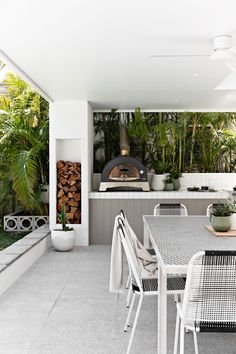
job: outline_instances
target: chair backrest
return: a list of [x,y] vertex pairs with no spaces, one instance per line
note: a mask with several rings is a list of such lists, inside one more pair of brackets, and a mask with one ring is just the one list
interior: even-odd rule
[[126,227],[127,235],[129,238],[129,240],[132,246],[133,246],[133,241],[136,239],[138,239],[136,234],[135,233],[133,229],[129,223],[128,219],[124,211],[121,209],[119,214],[120,218],[124,221],[124,226]]
[[185,324],[190,323],[197,331],[218,332],[236,332],[236,251],[202,251],[194,255],[191,260],[188,267],[187,278],[183,302],[183,319]]
[[118,220],[118,230],[119,234],[122,244],[127,260],[131,274],[131,279],[132,283],[138,287],[141,293],[143,290],[142,283],[141,270],[141,266],[139,261],[134,251],[134,249],[130,241],[129,234],[128,236],[128,231],[122,218],[118,216],[117,222]]
[[176,204],[157,204],[154,208],[154,215],[174,215],[187,216],[188,214],[188,212],[186,206],[183,204],[178,203]]
[[213,204],[209,204],[207,207],[206,214],[206,216],[210,216],[211,212],[213,208]]

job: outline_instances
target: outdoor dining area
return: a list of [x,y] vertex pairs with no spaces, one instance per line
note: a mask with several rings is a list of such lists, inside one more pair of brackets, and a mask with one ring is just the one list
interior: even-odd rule
[[236,53],[235,0],[126,1],[96,0],[49,1],[10,0],[1,2],[0,84],[0,354],[236,354],[236,67]]
[[[170,353],[196,353],[223,353],[223,347],[221,342],[214,344],[214,348],[209,348],[208,340],[212,338],[224,338],[228,333],[228,347],[224,349],[224,353],[234,353],[236,341],[234,334],[236,330],[236,237],[236,231],[230,229],[226,231],[219,231],[215,225],[211,226],[211,221],[220,209],[231,206],[229,202],[225,204],[209,205],[204,216],[189,215],[186,206],[182,204],[159,204],[155,206],[153,215],[143,215],[143,243],[140,242],[133,229],[123,209],[115,219],[111,255],[110,278],[110,292],[125,293],[126,297],[127,316],[123,328],[124,332],[129,338],[126,353],[133,353],[133,347],[150,335],[147,331],[143,331],[143,339],[135,333],[139,326],[143,316],[147,322],[148,329],[153,326],[152,332],[156,331],[154,352],[163,354]],[[155,300],[150,306],[155,315],[148,321],[142,306],[146,301],[146,308],[151,297]],[[122,252],[128,265],[128,277],[123,270]]]

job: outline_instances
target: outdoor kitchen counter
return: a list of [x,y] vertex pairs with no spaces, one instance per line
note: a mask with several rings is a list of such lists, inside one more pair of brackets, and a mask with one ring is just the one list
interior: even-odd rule
[[227,191],[207,192],[200,192],[178,191],[153,191],[147,192],[127,191],[101,192],[95,191],[89,193],[89,199],[157,199],[214,199],[227,199],[230,195],[231,192]]
[[129,191],[99,192],[89,192],[89,228],[90,244],[111,244],[112,232],[116,215],[118,215],[121,209],[123,209],[127,215],[131,224],[141,241],[142,241],[143,230],[142,215],[152,215],[155,205],[159,203],[183,203],[187,208],[189,215],[206,215],[206,211],[209,204],[216,203],[220,201],[224,202],[228,197],[232,197],[232,192],[227,191],[209,192],[191,192],[182,190],[184,191],[176,191],[168,192],[163,191],[137,192]]

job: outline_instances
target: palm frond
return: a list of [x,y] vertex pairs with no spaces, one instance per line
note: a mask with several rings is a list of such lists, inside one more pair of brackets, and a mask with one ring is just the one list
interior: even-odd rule
[[28,209],[33,209],[35,206],[35,187],[37,186],[38,178],[38,169],[37,162],[34,156],[31,151],[23,151],[16,155],[12,159],[11,169],[11,173],[13,181],[13,187],[21,203]]

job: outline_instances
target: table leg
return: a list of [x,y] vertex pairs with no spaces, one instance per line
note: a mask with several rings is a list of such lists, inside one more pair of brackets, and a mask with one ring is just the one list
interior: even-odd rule
[[150,248],[150,245],[149,232],[147,228],[146,224],[144,221],[144,225],[143,238],[143,244],[145,248]]
[[159,290],[158,301],[158,327],[157,348],[157,353],[160,354],[166,354],[167,350],[167,279],[166,275],[163,271],[159,265],[158,272],[158,286]]

